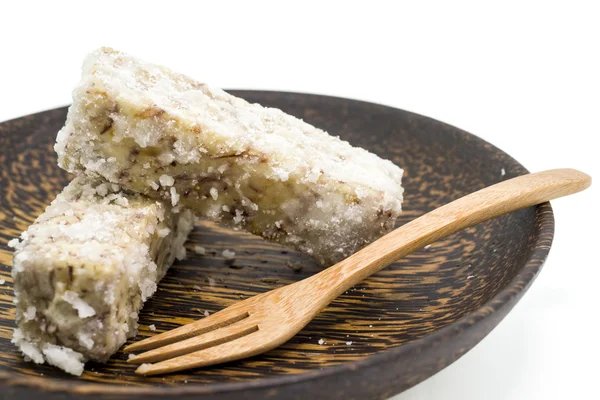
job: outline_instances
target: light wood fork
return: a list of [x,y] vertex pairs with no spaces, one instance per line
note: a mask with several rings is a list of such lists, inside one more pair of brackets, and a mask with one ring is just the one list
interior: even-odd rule
[[257,355],[277,347],[290,339],[311,321],[319,312],[338,296],[353,286],[396,260],[446,236],[492,218],[517,210],[581,191],[590,186],[591,177],[574,169],[557,169],[518,177],[493,185],[461,198],[426,214],[396,229],[348,258],[317,274],[298,282],[249,298],[203,319],[130,345],[124,349],[129,352],[147,351],[131,358],[129,362],[142,364],[135,372],[146,375],[162,374],[237,360]]

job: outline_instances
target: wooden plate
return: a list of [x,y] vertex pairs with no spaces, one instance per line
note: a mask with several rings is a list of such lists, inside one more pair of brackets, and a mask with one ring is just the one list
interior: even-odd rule
[[[290,342],[259,357],[181,374],[147,378],[136,376],[121,351],[105,365],[89,363],[82,378],[71,377],[53,368],[26,363],[10,341],[14,325],[13,293],[10,266],[12,255],[5,243],[26,229],[70,179],[58,166],[52,147],[56,133],[65,121],[66,107],[0,123],[0,191],[0,278],[7,282],[0,287],[0,389],[4,399],[52,399],[133,398],[137,396],[185,400],[194,398],[237,399],[285,398],[290,399],[366,399],[385,398],[402,391],[431,376],[471,349],[508,313],[537,275],[548,253],[553,233],[553,215],[549,204],[522,210],[451,236],[388,267],[341,296]],[[483,140],[444,123],[394,108],[347,99],[304,94],[254,91],[233,91],[235,95],[289,112],[394,162],[405,169],[406,198],[400,224],[472,191],[526,172],[514,159]],[[310,258],[250,235],[221,228],[208,222],[197,225],[187,246],[189,259],[175,264],[141,314],[139,338],[150,336],[149,323],[164,331],[229,306],[236,301],[304,278],[320,270]],[[227,264],[220,255],[225,248],[236,252],[235,264]],[[199,243],[208,250],[207,256],[198,256],[191,249]]]

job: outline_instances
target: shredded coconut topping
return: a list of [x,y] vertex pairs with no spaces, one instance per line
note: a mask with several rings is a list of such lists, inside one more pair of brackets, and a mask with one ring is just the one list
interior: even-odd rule
[[80,318],[85,318],[90,317],[95,315],[95,310],[88,304],[80,298],[78,294],[72,291],[68,291],[63,294],[63,299],[70,304],[76,309]]
[[161,175],[159,179],[161,186],[165,187],[172,186],[174,183],[174,178],[170,176],[166,175]]
[[[331,264],[348,256],[392,229],[401,209],[403,190],[400,183],[403,171],[391,162],[350,144],[280,110],[251,103],[167,69],[108,48],[101,48],[86,58],[80,84],[76,87],[65,127],[59,132],[55,146],[60,166],[71,172],[101,177],[157,199],[166,200],[170,194],[172,204],[182,203],[200,216],[248,230],[265,238],[291,246],[313,256],[322,264]],[[156,190],[156,181],[164,188],[172,188],[176,179],[178,190]]]
[[175,187],[171,187],[170,190],[171,200],[172,206],[176,206],[178,204],[180,196],[179,195],[177,192]]
[[[157,284],[174,260],[185,256],[184,243],[193,226],[193,217],[190,211],[183,209],[175,215],[169,205],[135,194],[121,192],[120,186],[78,176],[57,197],[40,217],[19,238],[11,241],[16,249],[12,270],[15,289],[16,321],[20,329],[15,330],[13,340],[27,358],[37,363],[47,362],[75,375],[82,374],[84,362],[90,359],[103,362],[130,337],[136,334],[138,313],[144,301],[156,291]],[[45,282],[32,288],[31,282]],[[63,346],[51,345],[50,340]]]

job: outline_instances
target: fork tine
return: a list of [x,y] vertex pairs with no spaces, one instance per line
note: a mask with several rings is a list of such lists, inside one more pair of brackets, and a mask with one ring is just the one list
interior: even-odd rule
[[181,356],[157,363],[153,364],[143,364],[136,369],[135,373],[149,376],[175,372],[193,368],[197,368],[236,360],[254,356],[262,353],[278,346],[280,343],[276,341],[271,342],[266,339],[264,345],[256,342],[261,340],[258,334],[260,330],[254,332],[229,342],[224,343],[192,353]]
[[178,342],[140,354],[129,359],[128,362],[136,364],[140,364],[160,361],[194,352],[229,342],[252,333],[259,329],[256,323],[250,320],[243,320],[243,321],[196,336],[189,339]]
[[132,344],[124,348],[124,352],[134,352],[142,350],[148,350],[153,349],[183,340],[212,331],[217,329],[222,328],[249,317],[249,313],[229,308],[223,310],[197,321],[187,324],[175,329],[162,333]]

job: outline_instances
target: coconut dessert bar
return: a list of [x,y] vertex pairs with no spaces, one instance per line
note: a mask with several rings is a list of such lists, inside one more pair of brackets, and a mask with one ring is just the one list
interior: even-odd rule
[[65,126],[58,134],[55,149],[59,156],[59,165],[70,172],[103,178],[126,188],[157,199],[165,199],[192,209],[197,215],[250,232],[310,254],[325,266],[341,260],[390,230],[401,210],[402,196],[401,177],[403,171],[391,162],[350,144],[280,110],[250,103],[163,67],[147,63],[126,54],[105,47],[91,54],[84,63],[81,81],[75,90]]
[[156,290],[157,284],[175,259],[185,257],[184,243],[193,225],[193,217],[190,211],[179,210],[141,195],[125,193],[116,185],[79,177],[70,183],[23,234],[8,244],[16,249],[13,261],[13,270],[17,325],[13,340],[26,357],[37,363],[47,362],[75,375],[81,375],[86,360],[105,362],[129,337],[136,335],[138,312],[144,303]]

